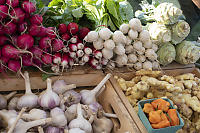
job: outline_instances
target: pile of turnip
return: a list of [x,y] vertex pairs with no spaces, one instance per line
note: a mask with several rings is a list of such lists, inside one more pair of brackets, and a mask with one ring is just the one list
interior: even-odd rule
[[141,23],[139,19],[135,18],[134,18],[129,21],[129,24],[121,24],[120,29],[114,32],[110,31],[109,28],[101,28],[100,30],[96,31],[90,31],[86,37],[83,39],[87,42],[92,44],[95,50],[97,50],[102,53],[102,57],[98,59],[97,57],[96,59],[100,66],[101,62],[102,64],[102,59],[106,60],[106,64],[108,68],[114,68],[115,66],[120,67],[129,66],[127,67],[133,68],[133,66],[136,70],[145,69],[157,69],[159,68],[159,64],[157,60],[157,56],[156,52],[158,48],[156,44],[154,44],[150,38],[149,32],[147,30],[143,30],[142,24]]
[[71,67],[75,64],[81,64],[83,65],[90,60],[90,56],[93,52],[91,48],[84,46],[82,41],[89,31],[89,29],[85,27],[80,28],[77,24],[72,22],[67,25],[65,24],[59,24],[58,28],[54,27],[44,27],[42,23],[43,19],[42,15],[38,14],[36,11],[36,7],[35,3],[26,0],[22,1],[16,0],[2,0],[0,3],[0,66],[0,72],[8,70],[15,72],[20,72],[23,67],[29,67],[31,66],[39,68],[41,71],[45,72],[43,69],[47,67],[51,68],[54,73],[58,73],[62,71],[67,68]]
[[31,86],[28,72],[24,72],[26,73],[22,74],[25,81],[25,88],[26,86],[25,94],[19,97],[13,97],[17,92],[12,92],[6,96],[0,94],[0,133],[24,133],[28,132],[51,133],[65,133],[63,132],[72,133],[110,133],[113,127],[113,123],[108,117],[118,118],[115,114],[105,113],[101,105],[98,103],[97,98],[106,87],[104,85],[111,76],[111,74],[107,74],[101,82],[92,90],[81,90],[79,93],[75,91],[76,85],[74,84],[68,84],[63,80],[56,80],[52,86],[52,80],[48,78],[47,81],[47,89],[38,95],[34,94],[31,89]]

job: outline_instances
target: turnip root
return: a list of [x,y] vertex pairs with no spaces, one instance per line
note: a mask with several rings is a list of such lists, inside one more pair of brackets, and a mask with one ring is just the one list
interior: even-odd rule
[[103,57],[106,59],[111,59],[113,56],[113,51],[109,49],[105,48],[102,50]]
[[119,43],[125,43],[126,41],[126,36],[124,36],[124,34],[120,31],[116,31],[114,32],[112,37],[114,42]]
[[142,63],[138,62],[134,64],[134,68],[137,70],[143,69],[142,68]]
[[153,61],[152,64],[152,68],[155,69],[159,69],[160,65],[157,61]]
[[114,52],[118,55],[122,55],[125,54],[125,49],[123,45],[124,44],[119,44],[121,43],[117,44],[118,45],[114,48]]
[[146,57],[143,55],[139,55],[138,57],[138,61],[141,62],[145,62],[146,61]]
[[143,55],[145,52],[145,48],[143,46],[139,51],[135,51],[138,53],[136,54]]
[[149,41],[150,39],[150,35],[148,31],[146,30],[142,30],[139,35],[139,40],[143,42],[143,43]]
[[116,59],[116,61],[117,65],[122,66],[126,65],[128,61],[128,58],[126,54],[122,54],[124,55],[118,55]]
[[158,49],[158,45],[154,44],[152,44],[152,48],[156,53]]
[[149,40],[144,42],[143,43],[143,47],[146,48],[152,48],[152,44],[151,40]]
[[87,42],[94,42],[98,40],[99,36],[97,32],[95,31],[90,31],[86,37],[83,39]]
[[153,61],[157,60],[157,56],[158,57],[154,50],[152,49],[148,49],[145,51],[145,55],[149,60]]
[[109,39],[110,40],[107,40],[103,43],[104,45],[103,44],[104,48],[110,49],[114,49],[115,47],[115,42],[113,40]]
[[96,42],[95,40],[93,43],[93,47],[97,50],[103,49],[104,45],[103,46],[104,42],[101,38],[98,38]]
[[112,33],[110,30],[111,29],[105,28],[104,28],[100,30],[99,33],[100,38],[104,39],[102,40],[107,40],[111,37]]
[[128,57],[128,61],[131,63],[136,63],[138,59],[136,55],[134,54],[129,54]]
[[126,43],[124,44],[129,45],[131,45],[132,41],[132,39],[128,36],[126,36]]
[[132,53],[134,50],[133,46],[131,45],[127,45],[125,48],[125,53],[128,54]]
[[129,21],[129,25],[131,29],[136,31],[141,32],[142,30],[142,26],[141,21],[137,18],[133,18]]
[[130,29],[129,24],[125,24],[125,23],[121,25],[119,29],[123,34],[127,34],[129,30]]
[[131,29],[130,31],[129,29],[128,36],[133,40],[137,39],[138,35],[138,32]]
[[142,42],[140,41],[135,41],[133,44],[134,49],[137,49],[135,50],[140,51],[142,48]]
[[151,62],[149,61],[145,61],[142,65],[143,69],[152,69],[153,66]]

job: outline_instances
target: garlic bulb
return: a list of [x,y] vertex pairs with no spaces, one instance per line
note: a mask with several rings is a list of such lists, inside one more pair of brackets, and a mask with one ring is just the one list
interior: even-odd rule
[[105,117],[99,118],[95,117],[94,120],[93,125],[92,123],[93,131],[95,133],[110,133],[113,127],[113,124],[111,120]]
[[28,72],[27,71],[24,73],[25,85],[26,90],[25,94],[18,99],[17,108],[19,109],[23,109],[21,108],[26,107],[30,109],[31,109],[37,106],[38,104],[38,96],[32,93],[31,88],[29,76]]
[[70,129],[75,128],[80,128],[80,129],[85,131],[87,133],[92,133],[92,127],[90,123],[83,117],[82,112],[81,106],[80,102],[77,106],[77,115],[78,115],[76,119],[72,120],[69,124],[69,127]]
[[62,126],[62,128],[66,126],[67,124],[67,120],[63,111],[63,110],[57,107],[55,108],[50,111],[50,115],[52,119],[53,124],[52,122],[53,125],[58,127],[61,128]]
[[81,95],[77,92],[73,90],[68,90],[70,91],[67,91],[63,94],[65,102],[65,105],[68,107],[74,104],[80,103],[81,99]]
[[27,121],[32,120],[36,120],[43,119],[47,118],[47,114],[44,110],[38,109],[33,109],[28,112],[30,113],[25,113],[22,115],[22,119],[29,120]]
[[56,107],[59,106],[60,102],[60,98],[57,94],[57,93],[54,92],[51,87],[52,80],[48,78],[47,81],[47,87],[46,91],[42,92],[39,97],[38,102],[40,106],[47,109],[51,109]]
[[85,131],[80,129],[81,128],[73,128],[69,130],[68,133],[87,133]]
[[45,133],[64,133],[63,129],[57,127],[49,126],[45,129]]
[[11,110],[16,110],[17,108],[18,99],[20,98],[16,97],[13,97],[10,101],[8,105],[8,109]]
[[0,94],[0,109],[5,109],[7,106],[7,100],[8,100],[12,97],[18,92],[14,91],[9,94],[5,96],[4,96]]
[[63,80],[58,80],[56,81],[55,81],[52,87],[54,92],[56,92],[58,94],[62,94],[67,91],[71,89],[76,88],[76,85],[74,84],[67,85],[65,81]]

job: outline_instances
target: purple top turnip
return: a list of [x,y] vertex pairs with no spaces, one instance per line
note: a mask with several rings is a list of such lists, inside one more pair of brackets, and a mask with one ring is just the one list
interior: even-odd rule
[[11,11],[11,15],[13,18],[13,22],[16,23],[22,23],[23,22],[25,18],[25,14],[21,8],[15,8]]
[[77,24],[73,22],[72,22],[68,24],[67,29],[67,30],[69,33],[74,35],[75,34],[78,32],[79,28]]
[[33,3],[28,1],[24,1],[22,4],[22,6],[23,10],[27,13],[32,13],[36,11],[36,5]]
[[66,24],[59,24],[59,25],[58,29],[60,34],[63,34],[67,32],[67,28]]
[[17,41],[17,46],[20,48],[24,49],[28,49],[32,47],[34,43],[34,41],[33,37],[28,34],[25,34],[18,36]]
[[12,23],[13,22],[9,22],[5,24],[4,29],[5,33],[10,35],[16,32],[17,28],[16,24]]
[[0,19],[3,19],[7,17],[8,13],[8,7],[4,5],[0,5],[0,12],[1,10],[0,15]]
[[41,25],[43,21],[43,17],[41,15],[37,14],[35,15],[33,15],[30,19],[31,24],[40,25]]
[[78,36],[80,39],[84,39],[85,37],[90,31],[87,27],[84,27],[80,29],[79,32]]

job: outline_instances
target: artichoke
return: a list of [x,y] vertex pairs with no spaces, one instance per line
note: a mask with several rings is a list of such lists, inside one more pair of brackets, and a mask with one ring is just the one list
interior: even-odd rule
[[156,21],[167,25],[172,24],[176,24],[174,23],[178,22],[179,17],[182,16],[182,10],[178,8],[172,3],[169,3],[165,2],[163,3],[162,3],[156,7],[154,13],[154,17]]
[[182,42],[176,46],[176,51],[177,55],[176,56],[176,60],[175,58],[176,62],[177,62],[181,64],[191,64],[196,62],[200,57],[200,48],[190,41],[184,41]]
[[174,60],[175,60],[176,55],[176,51],[174,46],[170,43],[169,42],[164,44],[159,48],[159,49],[157,53],[158,57],[158,60],[160,64],[164,66],[169,64]]
[[176,24],[172,26],[172,42],[173,44],[177,44],[181,42],[188,36],[190,32],[190,28],[189,24],[185,21],[184,20],[180,20],[180,21],[176,23]]
[[153,22],[150,26],[149,24],[149,33],[151,37],[153,40],[157,40],[159,42],[163,43],[171,41],[171,33],[170,29],[168,29],[165,25],[156,23],[155,21],[154,24]]

